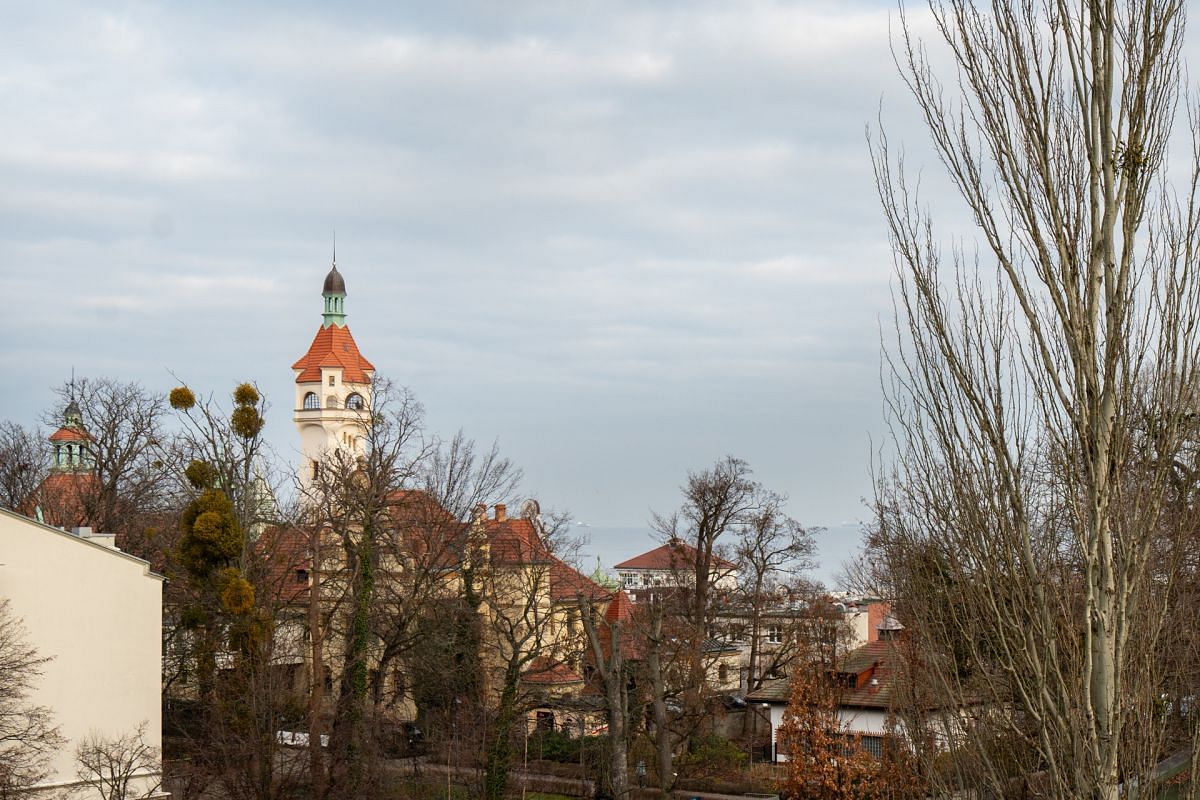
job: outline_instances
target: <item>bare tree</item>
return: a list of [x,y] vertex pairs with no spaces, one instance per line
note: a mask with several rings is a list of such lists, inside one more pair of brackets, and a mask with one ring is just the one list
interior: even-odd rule
[[1178,0],[1025,0],[978,4],[965,0],[933,0],[930,15],[955,72],[944,82],[903,16],[897,59],[949,179],[977,227],[979,251],[939,244],[931,217],[884,136],[875,141],[874,167],[898,267],[898,341],[890,351],[890,416],[898,454],[879,482],[877,538],[899,605],[922,648],[922,678],[942,703],[972,714],[939,716],[954,768],[940,773],[948,785],[1005,793],[1032,774],[1044,796],[1117,798],[1122,780],[1145,784],[1156,761],[1175,744],[1165,740],[1163,717],[1149,713],[1164,682],[1164,663],[1153,657],[1174,622],[1167,602],[1180,575],[1175,550],[1161,545],[1178,537],[1179,515],[1168,513],[1172,469],[1187,441],[1197,382],[1200,293],[1196,257],[1200,226],[1196,200],[1198,139],[1193,134],[1191,178],[1179,189],[1169,183],[1167,153],[1178,100],[1185,6]]
[[32,496],[47,473],[47,460],[44,441],[37,430],[29,430],[14,422],[4,421],[0,423],[0,506],[12,510],[20,510]]
[[[108,378],[84,378],[59,387],[56,391],[64,406],[74,401],[80,409],[83,427],[89,437],[88,448],[94,482],[80,482],[71,500],[74,518],[59,522],[65,525],[88,525],[98,530],[123,534],[139,525],[142,513],[158,509],[164,475],[157,452],[165,407],[164,398],[133,382],[127,383]],[[58,409],[46,414],[45,423],[59,426]]]
[[159,749],[145,742],[147,723],[143,722],[135,731],[113,738],[107,737],[93,730],[76,745],[75,756],[78,778],[82,784],[96,791],[103,800],[139,800],[156,796],[161,785],[161,755]]
[[622,608],[629,609],[629,599],[620,591],[609,599],[611,613],[601,616],[591,598],[581,592],[577,596],[581,619],[587,637],[594,677],[602,690],[607,726],[607,783],[611,797],[621,800],[630,797],[628,762],[629,736],[629,688],[631,680],[631,667],[626,658],[630,645],[629,616],[621,613]]
[[8,599],[0,599],[0,798],[23,796],[23,791],[47,775],[47,761],[62,742],[50,709],[31,702],[30,695],[43,666],[49,659],[38,655],[37,651],[27,643],[25,630],[20,620],[11,613]]
[[[750,646],[747,680],[747,692],[759,689],[765,676],[785,668],[800,651],[797,636],[780,637],[777,647],[764,649],[762,645],[768,619],[778,620],[783,628],[791,629],[793,620],[807,612],[813,601],[811,587],[795,583],[800,573],[812,569],[814,548],[812,533],[782,511],[787,497],[771,492],[763,492],[756,508],[739,531],[735,550],[739,567],[738,603],[745,608]],[[786,601],[781,603],[780,588]],[[796,603],[802,597],[803,607]],[[781,612],[772,616],[772,609]],[[741,608],[734,612],[740,616]]]

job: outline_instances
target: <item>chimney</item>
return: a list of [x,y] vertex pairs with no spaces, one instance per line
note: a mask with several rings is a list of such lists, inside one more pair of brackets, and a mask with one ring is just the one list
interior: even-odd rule
[[498,522],[502,522],[506,521],[506,504],[495,504],[495,520]]

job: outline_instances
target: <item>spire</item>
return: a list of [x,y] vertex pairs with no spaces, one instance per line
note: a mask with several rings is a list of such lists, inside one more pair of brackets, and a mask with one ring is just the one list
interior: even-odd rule
[[335,325],[341,327],[345,327],[345,320],[344,301],[346,294],[345,282],[336,265],[336,237],[334,243],[332,268],[325,278],[322,295],[324,299],[324,320],[323,327],[328,328]]

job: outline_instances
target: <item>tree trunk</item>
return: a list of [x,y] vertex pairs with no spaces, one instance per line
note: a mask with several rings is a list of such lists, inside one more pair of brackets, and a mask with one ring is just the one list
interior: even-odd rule
[[505,681],[498,706],[492,740],[488,746],[486,755],[484,785],[484,800],[504,800],[506,794],[511,761],[511,739],[513,728],[518,716],[519,696],[520,664],[518,658],[512,657],[505,670]]
[[322,613],[321,602],[321,545],[322,531],[317,530],[312,537],[312,561],[310,565],[311,584],[309,590],[307,617],[311,659],[309,692],[307,709],[309,745],[308,749],[311,796],[318,799],[325,797],[327,784],[325,772],[324,753],[321,743],[323,728],[321,717],[324,698],[325,663],[324,656],[324,634],[321,622]]
[[665,800],[669,800],[674,783],[672,740],[665,697],[666,689],[660,654],[663,618],[663,610],[661,605],[655,605],[652,610],[651,627],[647,660],[652,696],[652,709],[655,732],[656,765],[661,796]]

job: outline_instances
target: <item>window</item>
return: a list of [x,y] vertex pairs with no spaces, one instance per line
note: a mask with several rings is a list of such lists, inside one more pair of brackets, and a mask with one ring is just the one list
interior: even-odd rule
[[861,748],[876,758],[882,758],[883,754],[883,738],[880,736],[861,736],[860,743]]
[[332,387],[336,385],[336,376],[332,375],[331,374],[328,378],[328,385]]
[[331,394],[327,396],[326,401],[326,409],[338,409],[338,400],[336,396]]
[[782,627],[777,625],[770,625],[767,630],[767,641],[771,644],[781,644],[783,641],[783,634]]
[[311,476],[312,480],[317,480],[320,475],[320,462],[315,459],[311,461]]
[[315,392],[308,392],[303,399],[303,408],[306,410],[314,410],[319,409],[320,406],[318,397]]
[[307,569],[300,568],[295,570],[295,575],[296,583],[307,584],[309,579],[309,574]]
[[718,668],[718,679],[719,683],[724,684],[728,682],[729,674],[728,666],[725,664],[720,664]]
[[354,393],[347,397],[345,407],[352,410],[361,410],[365,407],[365,403],[361,395]]

